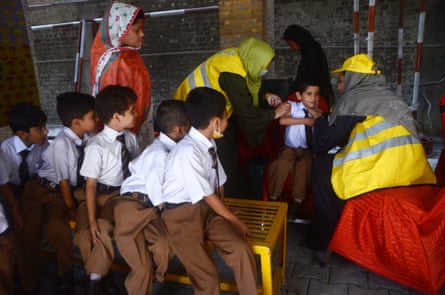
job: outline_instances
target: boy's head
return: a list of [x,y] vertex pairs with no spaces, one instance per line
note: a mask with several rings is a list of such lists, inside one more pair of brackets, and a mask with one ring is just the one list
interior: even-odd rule
[[308,81],[298,81],[296,87],[296,95],[299,101],[301,101],[306,108],[311,109],[312,109],[318,106],[319,101],[320,97],[320,88],[318,84],[319,83]]
[[222,93],[210,88],[204,87],[199,87],[190,91],[187,97],[185,105],[187,114],[191,121],[191,125],[197,129],[203,130],[208,128],[213,132],[223,133],[227,125],[227,115],[225,110],[226,104],[226,100]]
[[133,90],[129,87],[117,85],[110,85],[102,89],[96,96],[96,111],[98,115],[102,120],[102,121],[108,125],[113,124],[114,125],[118,124],[117,128],[121,130],[134,127],[136,118],[136,114],[134,110],[134,107],[137,97]]
[[76,128],[80,128],[82,132],[91,132],[95,130],[96,122],[95,115],[96,117],[95,108],[95,100],[93,96],[87,94],[76,92],[66,92],[57,96],[57,112],[61,121],[62,121],[63,125],[72,129]]
[[167,135],[175,141],[178,141],[183,138],[188,131],[190,127],[190,122],[186,114],[185,108],[185,104],[183,101],[175,100],[166,100],[161,102],[157,109],[156,118],[156,122],[161,132]]
[[8,123],[14,134],[21,138],[22,141],[28,146],[32,144],[42,144],[46,141],[46,137],[48,133],[48,131],[46,127],[47,117],[43,111],[38,107],[30,103],[23,102],[25,103],[19,103],[13,106],[8,115]]

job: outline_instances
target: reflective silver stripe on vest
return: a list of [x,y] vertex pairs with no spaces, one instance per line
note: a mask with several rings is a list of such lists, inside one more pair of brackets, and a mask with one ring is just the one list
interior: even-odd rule
[[[205,64],[206,64],[205,62],[200,65],[200,71],[202,80],[203,79],[205,88],[206,87],[211,88],[210,82],[209,82],[207,73],[205,69]],[[195,72],[192,72],[189,76],[188,80],[189,80],[190,89],[193,89],[197,87],[196,82],[194,76],[195,76]]]
[[356,133],[352,139],[348,142],[347,146],[351,146],[350,145],[357,140],[361,140],[365,139],[382,131],[386,129],[388,129],[392,127],[392,125],[386,121],[382,121],[378,123],[369,128],[366,129],[365,132],[360,132]]
[[335,158],[333,162],[333,167],[339,166],[347,162],[355,160],[376,154],[377,154],[388,148],[406,145],[413,144],[419,144],[418,140],[414,137],[410,135],[404,135],[406,136],[401,136],[390,138],[378,144],[365,148],[355,151],[349,152],[345,157],[341,158]]

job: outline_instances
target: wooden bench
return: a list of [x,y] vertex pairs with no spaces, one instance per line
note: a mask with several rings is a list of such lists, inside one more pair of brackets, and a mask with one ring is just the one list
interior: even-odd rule
[[[252,248],[254,254],[259,255],[261,283],[258,287],[258,293],[268,295],[279,294],[281,285],[284,283],[285,275],[286,241],[286,227],[287,203],[281,202],[273,202],[241,199],[225,198],[225,202],[228,207],[239,212],[238,217],[247,224],[252,236],[247,239]],[[186,284],[191,284],[190,279],[185,275],[168,273],[165,280]],[[220,281],[220,289],[225,291],[238,292],[235,282],[224,281]],[[110,270],[121,272],[127,272],[131,269],[123,262],[114,262]],[[73,256],[73,262],[82,263],[80,256]],[[74,222],[70,222],[71,228],[74,229]],[[43,254],[49,254],[47,251]]]

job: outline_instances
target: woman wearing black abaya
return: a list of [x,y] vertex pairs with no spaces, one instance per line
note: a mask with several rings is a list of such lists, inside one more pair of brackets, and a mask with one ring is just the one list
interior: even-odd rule
[[326,57],[322,48],[318,42],[314,40],[312,34],[301,26],[294,24],[287,27],[283,35],[283,38],[292,49],[301,53],[301,59],[298,68],[297,74],[293,82],[294,88],[298,81],[312,81],[320,85],[320,92],[321,96],[325,100],[329,107],[332,105],[334,98],[334,94],[330,80],[330,75]]

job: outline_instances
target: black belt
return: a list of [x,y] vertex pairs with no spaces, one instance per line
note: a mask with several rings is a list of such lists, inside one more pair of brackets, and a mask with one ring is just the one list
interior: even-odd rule
[[189,202],[184,202],[180,203],[164,203],[164,207],[167,209],[173,209],[186,204],[192,204]]
[[96,187],[96,191],[100,194],[107,194],[120,189],[120,186],[114,186],[106,185],[101,183],[97,183]]
[[57,184],[45,178],[41,177],[37,177],[37,181],[39,184],[44,186],[50,189],[54,190],[58,190],[60,189],[59,184]]
[[153,203],[152,203],[147,194],[145,194],[138,192],[126,192],[121,196],[128,199],[141,201],[146,204],[148,208],[154,207]]

